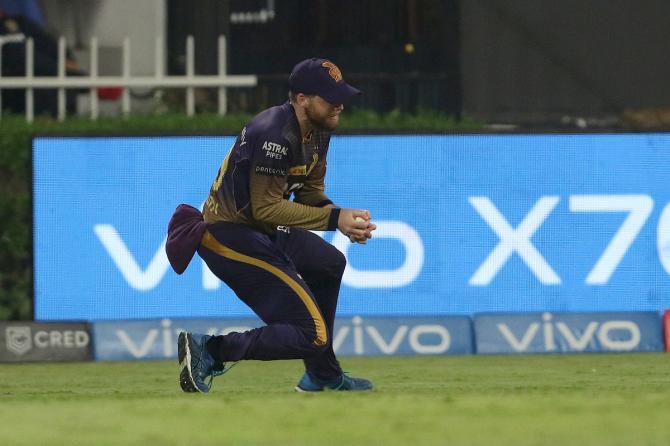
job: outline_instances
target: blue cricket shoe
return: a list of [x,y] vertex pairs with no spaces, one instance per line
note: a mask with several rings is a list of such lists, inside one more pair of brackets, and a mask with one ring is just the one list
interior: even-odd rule
[[372,384],[368,379],[350,377],[344,373],[339,377],[333,380],[327,381],[321,380],[317,378],[309,372],[306,371],[295,388],[296,391],[301,392],[314,392],[326,390],[353,391],[366,391],[374,389]]
[[[213,336],[192,333],[188,332],[180,332],[178,339],[178,359],[180,366],[180,374],[179,381],[181,388],[184,392],[196,392],[207,393],[211,388],[213,378],[222,374],[229,369],[224,369],[224,364],[215,361],[206,348],[206,343]],[[210,378],[208,383],[204,382],[208,377]]]

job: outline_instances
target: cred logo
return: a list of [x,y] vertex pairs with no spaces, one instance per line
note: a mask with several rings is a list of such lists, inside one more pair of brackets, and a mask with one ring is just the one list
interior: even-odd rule
[[32,346],[31,331],[30,327],[24,326],[6,327],[6,348],[17,355],[22,355],[31,350]]
[[10,326],[5,329],[7,350],[17,355],[24,355],[33,349],[62,348],[70,349],[87,347],[90,342],[90,336],[86,331],[80,330],[38,330],[33,333],[30,326]]

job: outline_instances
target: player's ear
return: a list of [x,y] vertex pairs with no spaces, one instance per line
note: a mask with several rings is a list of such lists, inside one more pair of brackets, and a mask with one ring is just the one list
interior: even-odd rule
[[299,105],[304,107],[307,106],[307,105],[309,101],[309,97],[307,96],[303,93],[297,93],[296,96],[296,101]]

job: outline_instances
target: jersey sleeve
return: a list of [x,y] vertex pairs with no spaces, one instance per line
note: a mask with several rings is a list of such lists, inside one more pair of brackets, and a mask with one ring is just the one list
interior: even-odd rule
[[255,138],[250,138],[252,160],[249,181],[249,186],[252,216],[254,220],[271,225],[297,227],[314,230],[336,230],[339,214],[339,209],[313,207],[285,199],[284,195],[288,188],[287,178],[291,155],[288,144],[282,137],[267,137],[260,135]]

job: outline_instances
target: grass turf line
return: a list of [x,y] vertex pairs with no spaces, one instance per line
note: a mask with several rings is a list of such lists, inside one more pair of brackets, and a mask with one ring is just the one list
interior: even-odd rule
[[178,369],[174,362],[81,363],[0,365],[0,445],[74,445],[78,444],[195,445],[247,444],[328,445],[480,444],[485,445],[563,444],[598,445],[666,445],[670,443],[670,354],[605,354],[591,355],[343,358],[344,369],[373,380],[377,389],[366,393],[329,392],[317,394],[298,394],[292,390],[303,369],[300,361],[246,362],[237,366],[231,373],[216,379],[210,395],[182,394],[177,383]]

